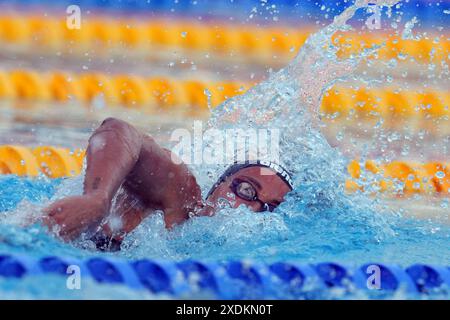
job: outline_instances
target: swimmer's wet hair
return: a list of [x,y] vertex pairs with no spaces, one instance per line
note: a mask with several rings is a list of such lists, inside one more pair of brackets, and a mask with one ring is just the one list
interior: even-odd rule
[[278,164],[273,162],[261,160],[256,160],[256,161],[236,162],[229,167],[219,178],[218,180],[213,186],[207,194],[206,199],[214,192],[214,190],[230,176],[244,168],[253,167],[259,167],[268,168],[275,172],[293,191],[294,186],[293,180],[291,175],[285,168]]

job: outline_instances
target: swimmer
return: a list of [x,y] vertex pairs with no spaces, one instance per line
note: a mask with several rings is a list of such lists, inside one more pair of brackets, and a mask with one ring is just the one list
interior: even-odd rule
[[228,199],[231,206],[236,208],[243,204],[256,212],[271,211],[283,201],[286,194],[293,189],[291,176],[284,168],[274,163],[259,161],[235,164],[228,168],[211,189],[205,200],[201,199],[201,189],[185,163],[175,163],[171,151],[163,148],[151,137],[142,133],[126,122],[113,118],[107,118],[90,137],[86,154],[87,164],[82,195],[65,198],[54,203],[44,209],[44,223],[66,241],[74,240],[82,234],[88,234],[100,250],[116,251],[120,249],[120,245],[125,236],[134,229],[147,217],[157,211],[162,212],[165,224],[168,229],[194,216],[211,216],[219,208],[221,199]]

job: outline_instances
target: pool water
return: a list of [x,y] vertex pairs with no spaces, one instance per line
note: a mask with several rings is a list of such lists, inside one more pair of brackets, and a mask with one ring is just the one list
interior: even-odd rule
[[[448,265],[450,232],[450,227],[435,222],[405,218],[393,213],[377,213],[375,208],[357,208],[351,203],[325,204],[319,200],[315,205],[308,204],[308,209],[298,201],[289,200],[273,213],[253,213],[243,208],[235,210],[224,210],[213,217],[196,218],[170,232],[165,229],[161,216],[157,215],[148,219],[126,238],[121,251],[117,253],[99,253],[89,240],[80,240],[74,244],[65,244],[51,235],[38,223],[25,227],[21,225],[26,216],[39,215],[39,209],[56,194],[69,187],[73,190],[81,187],[81,180],[77,178],[66,181],[43,179],[39,181],[9,176],[0,178],[1,195],[0,200],[2,213],[0,252],[31,257],[58,256],[85,259],[93,257],[111,257],[130,260],[147,259],[178,261],[193,259],[208,262],[236,260],[267,262],[288,261],[303,264],[331,261],[350,266],[373,262],[399,265],[405,267],[421,261],[431,265]],[[99,285],[89,280],[83,280],[83,291],[67,290],[64,277],[46,276],[19,279],[0,279],[0,286],[2,298],[150,298],[160,298],[160,295],[152,295],[145,291],[132,292],[132,289],[115,285]],[[336,289],[322,292],[316,297],[327,298],[364,298],[368,294],[357,291],[351,293]],[[405,293],[401,297],[411,297]],[[18,196],[17,188],[22,190]]]
[[[39,208],[50,200],[59,189],[75,182],[52,180],[37,181],[12,176],[0,177],[1,194],[0,201],[2,216],[0,252],[23,253],[38,257],[51,254],[75,256],[80,258],[101,255],[111,255],[131,259],[163,259],[179,261],[187,259],[197,259],[209,261],[233,259],[253,259],[261,262],[292,261],[303,263],[316,263],[326,261],[340,262],[346,264],[360,264],[372,261],[408,266],[420,261],[438,265],[446,265],[450,256],[450,226],[431,221],[406,218],[394,213],[382,212],[378,213],[375,208],[368,207],[363,210],[350,203],[327,204],[319,200],[315,205],[309,204],[307,210],[302,203],[288,201],[272,213],[253,213],[244,208],[233,210],[223,210],[213,217],[197,217],[169,232],[164,227],[162,218],[159,214],[149,218],[124,240],[122,251],[117,253],[100,253],[92,249],[94,245],[85,239],[74,245],[64,243],[50,235],[38,223],[25,228],[20,225],[30,213],[39,214]],[[81,184],[81,180],[77,178],[77,184]],[[20,195],[16,194],[20,188]]]

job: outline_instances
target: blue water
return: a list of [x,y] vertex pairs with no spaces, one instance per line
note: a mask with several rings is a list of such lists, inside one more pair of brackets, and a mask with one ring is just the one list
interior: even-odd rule
[[[0,208],[3,222],[0,226],[0,252],[23,253],[34,256],[43,256],[52,254],[79,257],[102,255],[112,255],[134,259],[140,258],[180,260],[190,258],[207,260],[236,259],[245,259],[250,258],[261,261],[289,260],[306,263],[329,261],[341,262],[347,264],[360,264],[373,261],[399,264],[405,266],[420,262],[441,265],[448,265],[450,257],[450,227],[432,221],[411,219],[387,212],[380,214],[374,213],[370,207],[368,213],[355,210],[352,204],[338,199],[318,199],[314,205],[310,199],[292,205],[290,199],[273,213],[253,213],[244,208],[233,210],[224,210],[213,217],[197,217],[170,232],[165,230],[161,216],[156,215],[148,219],[125,239],[122,252],[117,253],[100,253],[94,250],[89,240],[80,241],[74,245],[64,243],[52,236],[38,223],[25,227],[18,224],[19,219],[4,219],[9,216],[26,217],[22,210],[35,211],[60,188],[67,183],[60,180],[35,180],[4,175],[0,180]],[[81,179],[67,179],[77,183]]]
[[[354,205],[351,197],[339,199],[315,199],[306,189],[303,201],[293,200],[294,194],[273,213],[253,213],[244,208],[233,210],[224,210],[213,217],[202,217],[196,218],[170,232],[165,229],[161,216],[157,215],[148,219],[126,238],[121,253],[102,253],[95,250],[93,244],[86,240],[80,240],[73,244],[64,243],[50,234],[37,222],[26,227],[21,224],[28,217],[39,214],[39,209],[53,197],[58,197],[70,187],[74,193],[81,187],[81,179],[51,180],[45,178],[33,179],[10,176],[1,176],[0,184],[0,252],[23,254],[36,257],[55,255],[81,258],[110,255],[130,259],[146,258],[155,259],[181,260],[190,258],[212,261],[235,259],[250,259],[263,262],[280,261],[292,261],[304,263],[331,261],[351,265],[373,262],[383,262],[405,266],[420,262],[439,265],[448,265],[450,254],[450,227],[428,221],[410,219],[388,212],[377,214],[373,208],[367,208],[367,212],[361,211],[359,196],[353,196]],[[39,276],[19,280],[0,278],[0,298],[68,298],[72,299],[93,298],[113,299],[118,298],[167,298],[119,286],[99,285],[87,280],[83,281],[83,290],[66,290],[65,277]],[[350,298],[365,298],[355,292]]]

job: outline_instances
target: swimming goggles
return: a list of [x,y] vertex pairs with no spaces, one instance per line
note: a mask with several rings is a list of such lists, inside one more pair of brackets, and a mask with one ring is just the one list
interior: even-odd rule
[[261,204],[261,210],[258,211],[260,212],[268,211],[272,212],[276,207],[275,205],[266,203],[258,198],[257,192],[254,186],[250,183],[244,180],[237,178],[232,181],[230,187],[231,191],[238,197],[246,201],[253,202],[257,202]]

